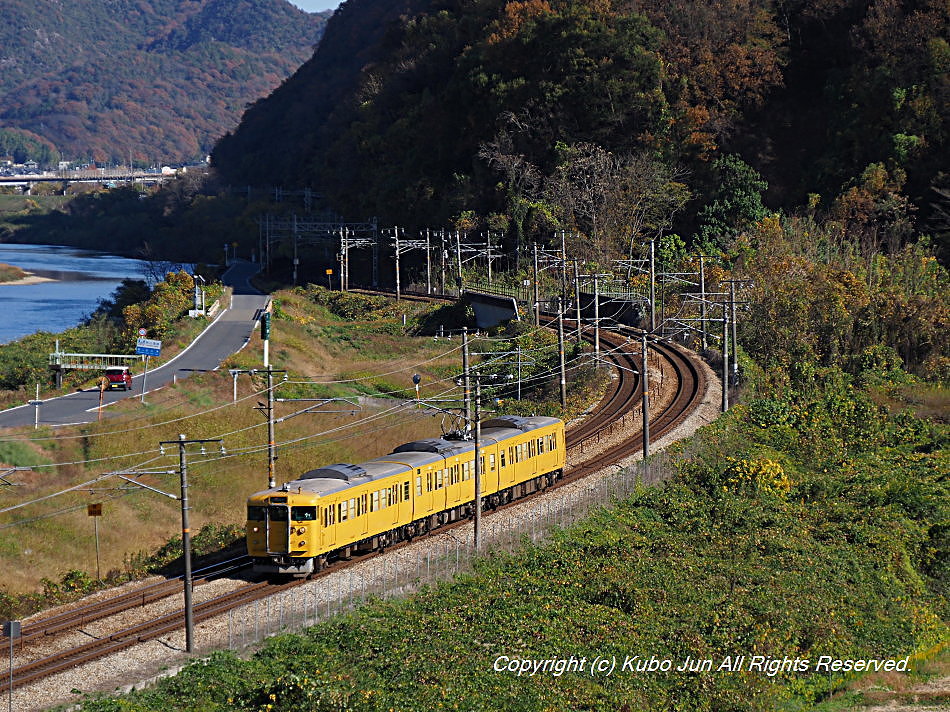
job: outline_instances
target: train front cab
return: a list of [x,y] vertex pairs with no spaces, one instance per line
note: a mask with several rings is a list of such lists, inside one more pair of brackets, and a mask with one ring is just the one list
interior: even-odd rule
[[254,559],[253,571],[270,574],[302,576],[313,572],[313,560],[312,551],[320,536],[318,517],[317,497],[312,494],[305,495],[271,490],[249,499],[246,529],[248,554]]

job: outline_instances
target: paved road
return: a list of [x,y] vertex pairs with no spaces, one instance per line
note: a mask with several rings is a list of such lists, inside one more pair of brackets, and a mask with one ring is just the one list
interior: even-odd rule
[[[195,371],[215,370],[224,359],[242,348],[250,338],[258,310],[265,306],[268,298],[252,287],[248,281],[259,269],[259,264],[238,261],[223,275],[223,282],[233,287],[231,307],[223,312],[187,349],[170,361],[160,367],[149,370],[145,386],[150,391],[171,382],[176,373],[180,379]],[[98,387],[43,401],[40,407],[40,425],[62,425],[90,422],[98,419],[99,393]],[[35,412],[34,406],[26,405],[0,412],[0,427],[16,427],[34,424]],[[109,413],[106,405],[128,397],[141,397],[143,378],[141,374],[134,377],[132,391],[107,391],[103,397],[104,413]]]

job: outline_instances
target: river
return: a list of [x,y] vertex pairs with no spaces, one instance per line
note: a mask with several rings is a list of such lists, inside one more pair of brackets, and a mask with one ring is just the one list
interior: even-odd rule
[[100,299],[108,298],[124,278],[143,279],[143,261],[64,246],[0,244],[0,263],[10,264],[41,277],[46,277],[54,280],[35,284],[11,285],[0,284],[0,345],[39,331],[59,332],[76,325],[95,310]]

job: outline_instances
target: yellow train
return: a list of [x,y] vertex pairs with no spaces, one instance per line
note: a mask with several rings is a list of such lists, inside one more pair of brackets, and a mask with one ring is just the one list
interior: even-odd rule
[[[433,438],[402,444],[388,454],[360,464],[334,464],[311,470],[291,482],[251,495],[248,500],[247,549],[254,562],[254,570],[271,574],[303,576],[320,570],[328,561],[384,548],[398,541],[406,540],[474,513],[474,441]],[[539,416],[525,417],[508,415],[482,422],[480,447],[483,508],[491,508],[549,486],[562,475],[565,458],[564,423],[559,419]]]

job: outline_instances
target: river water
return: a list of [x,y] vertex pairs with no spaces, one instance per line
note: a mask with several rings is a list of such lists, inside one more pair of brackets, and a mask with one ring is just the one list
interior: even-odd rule
[[59,332],[76,325],[95,310],[99,300],[108,298],[124,278],[143,279],[142,261],[108,254],[61,246],[0,244],[0,262],[10,264],[42,277],[48,277],[56,280],[30,285],[0,285],[0,343],[6,343],[39,331]]

